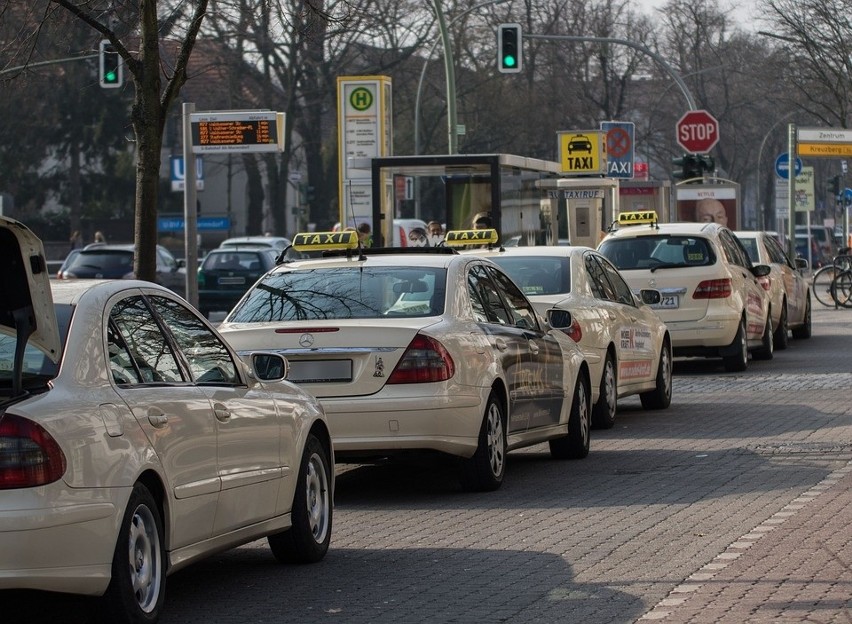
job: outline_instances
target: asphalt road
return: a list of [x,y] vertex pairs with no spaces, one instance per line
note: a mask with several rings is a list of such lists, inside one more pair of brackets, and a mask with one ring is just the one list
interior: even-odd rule
[[[712,577],[706,571],[720,569],[736,544],[784,519],[788,508],[806,516],[821,513],[828,497],[816,495],[852,462],[852,359],[852,310],[814,310],[814,337],[792,342],[771,361],[751,362],[745,374],[726,374],[718,360],[677,360],[672,405],[667,411],[645,412],[636,398],[623,399],[614,429],[593,432],[591,452],[583,461],[552,461],[545,444],[510,454],[505,485],[493,494],[462,493],[449,463],[339,466],[332,547],[323,563],[302,567],[277,565],[263,540],[217,555],[169,577],[163,624],[214,623],[491,623],[614,623],[653,620],[668,622],[717,622],[722,617],[676,596],[690,591],[689,580]],[[94,622],[94,604],[89,600],[24,592],[7,592],[0,600],[0,622]],[[798,573],[780,550],[767,548],[759,556],[779,578]],[[795,620],[852,622],[847,602],[835,602],[821,609],[820,618]],[[720,594],[707,603],[728,611],[738,598]],[[851,561],[852,552],[834,552],[836,560]],[[772,621],[755,616],[731,621]]]

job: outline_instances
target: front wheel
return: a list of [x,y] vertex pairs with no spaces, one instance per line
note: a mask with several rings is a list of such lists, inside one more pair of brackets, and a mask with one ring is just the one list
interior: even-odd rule
[[814,275],[812,281],[812,288],[814,296],[822,305],[831,307],[835,306],[834,291],[832,287],[835,278],[839,272],[837,268],[833,265],[828,265],[818,270]]
[[754,351],[753,357],[758,360],[771,360],[774,356],[774,332],[772,327],[771,316],[772,315],[768,314],[760,348]]
[[775,331],[774,340],[776,350],[785,350],[788,346],[788,321],[786,300],[783,300],[781,307],[781,313],[778,326]]
[[568,426],[568,435],[564,437],[555,439],[549,441],[551,456],[556,459],[582,459],[588,455],[590,447],[590,430],[591,420],[590,385],[586,376],[581,372],[576,382],[574,392]]
[[331,536],[333,507],[331,487],[332,471],[327,452],[319,440],[311,433],[306,443],[301,462],[291,513],[292,525],[286,531],[268,536],[268,543],[276,559],[283,563],[315,563],[324,557],[329,547]]
[[644,409],[663,409],[668,408],[671,402],[672,390],[672,376],[673,364],[671,350],[670,346],[668,342],[664,342],[661,350],[656,379],[656,384],[654,389],[640,394],[640,400]]
[[166,570],[163,536],[163,522],[156,502],[148,489],[138,482],[133,489],[120,527],[112,564],[112,577],[103,598],[107,621],[128,624],[152,624],[158,620],[165,596]]
[[796,327],[791,331],[793,339],[807,339],[811,337],[812,333],[812,312],[810,298],[808,297],[806,304],[806,309],[802,325],[800,327]]
[[470,491],[493,491],[499,488],[504,480],[507,448],[506,419],[502,405],[493,391],[489,396],[484,417],[479,433],[477,450],[471,458],[462,460],[460,479],[464,489]]

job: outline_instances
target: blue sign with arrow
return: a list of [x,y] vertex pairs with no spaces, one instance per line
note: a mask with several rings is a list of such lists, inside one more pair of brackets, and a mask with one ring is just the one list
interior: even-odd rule
[[[775,162],[775,170],[778,177],[785,179],[789,179],[789,153],[785,152],[778,156]],[[798,157],[796,157],[794,167],[795,176],[797,177],[801,174],[803,165],[802,160]]]

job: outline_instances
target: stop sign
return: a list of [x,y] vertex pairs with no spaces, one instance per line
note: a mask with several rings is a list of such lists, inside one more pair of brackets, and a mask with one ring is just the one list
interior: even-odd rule
[[679,145],[687,152],[697,154],[707,153],[719,142],[719,131],[718,122],[707,110],[691,110],[684,114],[676,124],[676,138]]

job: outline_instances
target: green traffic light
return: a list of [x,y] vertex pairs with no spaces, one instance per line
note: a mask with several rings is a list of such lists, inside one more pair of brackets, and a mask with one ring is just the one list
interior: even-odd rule
[[116,81],[117,77],[117,75],[115,71],[108,71],[110,72],[106,72],[104,78],[105,78],[105,82],[112,83]]
[[516,65],[516,61],[515,57],[510,55],[507,55],[503,57],[503,65],[506,67],[515,67]]

